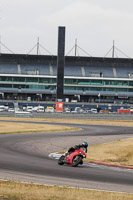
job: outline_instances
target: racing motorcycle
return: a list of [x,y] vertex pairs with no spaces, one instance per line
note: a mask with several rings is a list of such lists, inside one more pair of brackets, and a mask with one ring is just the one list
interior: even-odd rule
[[58,161],[58,164],[61,165],[65,164],[69,164],[73,167],[75,167],[79,165],[80,163],[82,166],[83,162],[83,158],[86,158],[87,157],[86,150],[82,147],[78,148],[80,149],[74,149],[73,152],[69,153],[69,152],[64,153],[66,154],[61,155],[61,156]]

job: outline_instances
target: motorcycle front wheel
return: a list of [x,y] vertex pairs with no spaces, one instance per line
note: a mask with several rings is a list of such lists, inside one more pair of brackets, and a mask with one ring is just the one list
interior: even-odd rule
[[64,164],[64,160],[65,156],[63,155],[59,158],[58,163],[59,165],[63,165]]
[[78,165],[82,162],[82,157],[80,156],[75,156],[72,161],[72,167],[76,167]]

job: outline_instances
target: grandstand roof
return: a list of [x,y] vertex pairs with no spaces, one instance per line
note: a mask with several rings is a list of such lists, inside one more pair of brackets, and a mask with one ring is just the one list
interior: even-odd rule
[[[96,65],[101,66],[105,65],[112,66],[113,63],[116,66],[121,66],[121,67],[126,65],[127,66],[132,66],[133,68],[133,59],[127,58],[114,58],[96,57],[86,57],[66,56],[65,58],[65,62],[66,66],[67,64],[78,65],[76,64],[83,65],[88,65],[88,64],[93,66]],[[18,54],[2,54],[4,53],[0,54],[0,62],[20,63],[34,63],[55,64],[57,63],[57,56],[47,55],[36,55]]]

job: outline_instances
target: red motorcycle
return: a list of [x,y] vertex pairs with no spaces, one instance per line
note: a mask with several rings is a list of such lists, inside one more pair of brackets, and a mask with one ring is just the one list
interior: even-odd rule
[[59,158],[58,163],[59,165],[68,164],[69,164],[73,167],[75,167],[80,164],[82,165],[83,163],[83,158],[86,158],[87,156],[86,151],[87,150],[82,147],[78,148],[80,149],[73,149],[75,150],[71,153],[66,152],[66,153]]

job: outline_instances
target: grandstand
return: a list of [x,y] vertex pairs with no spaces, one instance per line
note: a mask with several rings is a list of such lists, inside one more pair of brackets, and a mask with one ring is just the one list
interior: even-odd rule
[[[133,104],[133,59],[125,58],[109,58],[89,57],[65,56],[64,83],[64,100],[66,99],[70,101],[75,100],[82,102],[89,102],[96,103],[100,101],[100,103],[118,103],[120,102]],[[0,88],[1,98],[13,100],[26,100],[29,96],[32,100],[47,101],[55,101],[56,95],[57,62],[57,56],[32,55],[14,54],[0,54]]]

